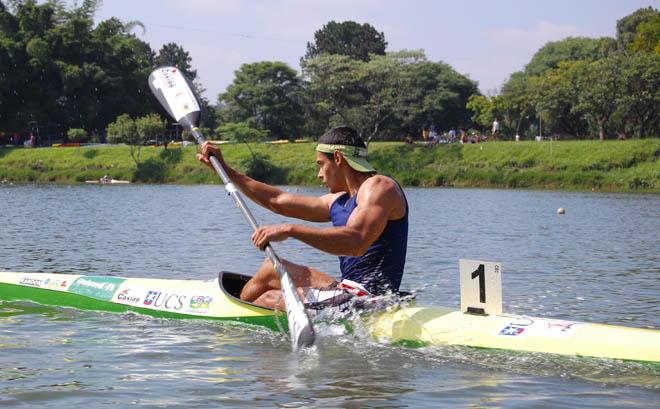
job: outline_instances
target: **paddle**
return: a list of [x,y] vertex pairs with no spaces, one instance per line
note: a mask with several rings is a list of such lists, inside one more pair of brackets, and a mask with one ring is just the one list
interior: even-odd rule
[[[149,87],[160,103],[175,120],[183,127],[189,129],[199,144],[203,144],[205,140],[198,127],[200,115],[200,107],[188,81],[176,67],[165,66],[155,69],[149,77]],[[289,273],[283,265],[270,244],[268,244],[264,250],[280,277],[282,290],[285,302],[291,339],[294,350],[313,345],[315,338],[314,328],[294,285]],[[239,191],[231,181],[217,158],[211,155],[210,160],[214,169],[222,180],[226,190],[232,198],[253,230],[258,229],[258,224],[247,207]]]

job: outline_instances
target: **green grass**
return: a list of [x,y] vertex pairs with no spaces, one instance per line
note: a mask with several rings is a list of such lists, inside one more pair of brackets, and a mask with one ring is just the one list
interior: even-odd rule
[[[380,173],[392,176],[407,186],[426,186],[529,188],[580,190],[631,191],[660,192],[660,138],[620,141],[498,142],[464,145],[456,144],[428,147],[421,145],[408,145],[398,142],[377,142],[370,145],[370,160]],[[36,149],[0,148],[0,180],[16,183],[82,183],[86,180],[96,180],[106,174],[114,178],[144,183],[172,183],[185,184],[218,183],[218,177],[195,160],[196,147],[162,149],[164,148],[142,147],[140,167],[135,165],[126,146],[93,146],[74,148],[42,148]],[[314,143],[284,144],[283,145],[251,144],[252,151],[267,156],[273,173],[278,175],[276,182],[297,185],[319,185],[314,157]],[[223,152],[228,163],[240,170],[245,170],[245,160],[251,156],[246,144],[223,145]]]

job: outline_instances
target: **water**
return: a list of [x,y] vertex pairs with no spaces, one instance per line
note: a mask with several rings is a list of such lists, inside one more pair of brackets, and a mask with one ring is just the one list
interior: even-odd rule
[[[27,303],[0,303],[0,407],[94,407],[137,405],[144,407],[462,407],[542,407],[655,408],[660,406],[660,372],[656,367],[632,363],[452,347],[405,349],[381,345],[359,335],[344,334],[339,327],[320,326],[319,346],[303,355],[292,353],[286,336],[263,329],[216,322],[163,320],[132,314],[111,314],[41,306]],[[505,312],[657,329],[660,325],[660,237],[660,195],[642,195],[486,190],[406,189],[411,207],[409,258],[402,288],[419,290],[418,304],[458,307],[458,258],[494,260],[503,262]],[[248,227],[219,186],[130,186],[0,186],[0,269],[18,271],[63,272],[168,278],[211,278],[221,269],[251,273],[260,265],[263,256],[250,246]],[[290,240],[275,246],[280,256],[336,273],[337,259]],[[276,223],[285,219],[252,206],[256,219],[263,223]],[[320,194],[322,190],[287,188],[302,193]],[[567,208],[565,215],[556,215],[557,207]]]

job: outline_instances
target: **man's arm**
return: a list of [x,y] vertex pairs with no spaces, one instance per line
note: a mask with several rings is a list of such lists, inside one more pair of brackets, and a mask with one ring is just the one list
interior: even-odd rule
[[254,202],[278,214],[314,222],[322,222],[329,221],[329,209],[337,194],[330,194],[319,197],[297,195],[285,192],[278,188],[253,179],[237,171],[226,164],[219,148],[213,146],[207,142],[202,145],[202,152],[197,155],[198,160],[211,166],[208,158],[209,154],[217,157],[230,179],[239,190]]
[[402,217],[405,213],[405,199],[396,185],[391,179],[380,176],[376,176],[367,180],[358,193],[357,206],[347,221],[346,226],[323,228],[294,224],[285,224],[260,227],[252,236],[253,243],[258,247],[262,247],[270,241],[280,241],[289,238],[294,238],[323,251],[336,255],[355,256],[362,256],[369,247],[382,233],[388,220]]

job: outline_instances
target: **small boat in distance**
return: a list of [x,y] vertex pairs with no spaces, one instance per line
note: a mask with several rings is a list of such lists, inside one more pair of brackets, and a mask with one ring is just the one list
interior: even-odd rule
[[98,180],[86,180],[85,183],[90,184],[129,184],[132,182],[125,180],[117,180],[112,178],[108,175],[105,175]]

